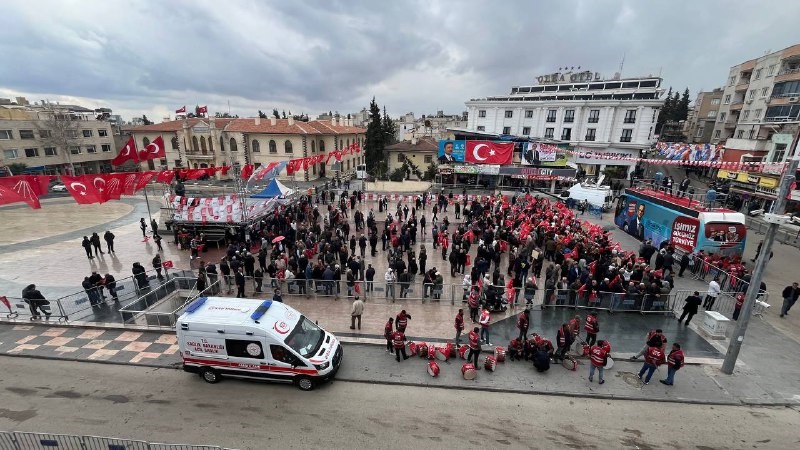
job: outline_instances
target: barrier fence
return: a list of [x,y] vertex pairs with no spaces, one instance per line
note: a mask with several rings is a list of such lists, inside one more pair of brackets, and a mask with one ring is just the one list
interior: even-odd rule
[[[182,314],[183,310],[188,304],[199,296],[210,295],[217,290],[218,280],[210,286],[198,291],[197,286],[197,277],[173,277],[146,292],[141,296],[122,307],[119,311],[123,323],[142,325],[149,327],[174,328],[177,322],[177,318]],[[183,295],[169,296],[179,291],[185,291]]]
[[[786,245],[788,245],[800,248],[800,226],[795,229],[784,227],[780,227],[776,235],[776,241]],[[748,215],[747,214],[746,221],[747,229],[754,232],[759,235],[764,235],[769,227],[768,223],[756,219]]]
[[35,450],[39,449],[48,450],[56,448],[68,450],[234,450],[225,447],[202,445],[151,443],[145,441],[105,437],[42,433],[22,432],[8,432],[0,431],[0,450]]

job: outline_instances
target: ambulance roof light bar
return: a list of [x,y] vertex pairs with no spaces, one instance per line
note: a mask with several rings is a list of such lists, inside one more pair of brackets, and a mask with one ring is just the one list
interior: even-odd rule
[[185,311],[186,313],[190,314],[195,312],[201,307],[202,307],[207,300],[207,297],[200,297],[196,299],[192,302],[192,303],[188,305]]
[[251,319],[257,323],[260,318],[266,313],[272,304],[272,300],[266,300],[261,303],[251,315]]

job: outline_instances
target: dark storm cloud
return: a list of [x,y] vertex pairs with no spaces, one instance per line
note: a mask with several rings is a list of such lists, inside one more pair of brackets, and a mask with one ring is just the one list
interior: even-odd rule
[[419,115],[441,109],[451,112],[461,111],[469,98],[506,93],[512,85],[532,83],[535,76],[565,66],[579,66],[611,77],[625,55],[624,76],[662,73],[665,86],[709,89],[724,83],[729,66],[797,42],[794,21],[800,11],[800,1],[762,3],[739,1],[510,1],[496,2],[394,1],[271,2],[151,1],[128,2],[50,1],[4,1],[6,22],[0,30],[0,90],[31,95],[50,93],[104,100],[114,109],[164,112],[179,105],[210,102],[213,112],[230,100],[234,112],[251,116],[255,110],[286,107],[297,111],[358,110],[374,95],[394,113],[414,111]]

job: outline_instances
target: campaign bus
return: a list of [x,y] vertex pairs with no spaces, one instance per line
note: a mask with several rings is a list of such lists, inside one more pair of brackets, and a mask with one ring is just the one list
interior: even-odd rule
[[713,200],[713,194],[709,197],[707,193],[688,193],[682,196],[677,192],[673,193],[652,185],[638,185],[631,188],[626,188],[618,199],[615,211],[615,224],[624,231],[640,240],[652,240],[653,245],[658,248],[662,242],[669,241],[678,250],[689,253],[703,250],[708,254],[732,255],[736,254],[741,255],[745,249],[746,230],[744,214],[719,206],[717,201]]

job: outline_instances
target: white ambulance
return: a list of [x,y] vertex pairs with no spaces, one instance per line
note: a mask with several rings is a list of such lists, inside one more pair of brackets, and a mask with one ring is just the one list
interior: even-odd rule
[[178,343],[186,371],[199,374],[206,382],[215,383],[222,377],[232,377],[294,383],[302,390],[310,390],[319,382],[332,379],[340,367],[343,353],[341,344],[333,334],[327,332],[296,310],[280,302],[216,297],[201,297],[189,304],[176,324]]

